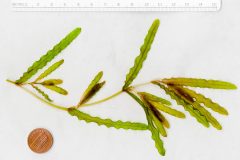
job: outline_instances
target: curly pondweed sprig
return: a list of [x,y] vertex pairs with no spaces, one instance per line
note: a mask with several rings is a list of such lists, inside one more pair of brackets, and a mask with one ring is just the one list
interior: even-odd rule
[[[189,88],[190,87],[210,88],[215,89],[238,89],[234,84],[228,82],[216,80],[210,80],[190,78],[167,78],[156,80],[141,84],[131,85],[133,81],[137,76],[140,71],[147,56],[150,50],[157,32],[160,22],[157,18],[152,24],[144,40],[143,44],[140,48],[140,53],[136,58],[133,65],[126,76],[125,82],[121,90],[107,97],[97,101],[91,102],[92,97],[99,91],[102,89],[106,82],[101,80],[103,76],[103,72],[101,71],[94,77],[87,88],[83,93],[78,103],[70,107],[57,105],[53,101],[48,94],[46,94],[41,88],[46,88],[59,94],[66,95],[68,94],[67,90],[59,86],[63,83],[63,80],[55,78],[46,79],[50,74],[58,69],[64,62],[64,60],[60,60],[49,67],[34,80],[29,82],[29,81],[38,71],[46,66],[50,62],[74,40],[80,34],[81,30],[80,28],[76,28],[37,61],[33,63],[23,75],[17,81],[6,80],[9,82],[21,88],[35,97],[39,100],[48,105],[57,109],[64,111],[73,116],[88,123],[92,122],[101,125],[118,129],[126,129],[142,131],[146,130],[150,131],[156,147],[158,151],[161,155],[165,155],[165,149],[160,136],[167,137],[167,131],[170,127],[170,124],[165,115],[166,114],[183,119],[186,117],[184,113],[173,108],[171,102],[156,95],[146,92],[142,92],[138,91],[138,87],[145,85],[156,85],[165,91],[169,95],[171,99],[175,100],[177,104],[183,106],[186,111],[205,127],[209,127],[211,125],[220,131],[222,128],[221,124],[212,116],[208,109],[223,115],[228,115],[227,110],[222,106],[201,94]],[[142,107],[146,115],[147,124],[136,122],[124,122],[120,120],[114,121],[110,119],[103,119],[99,117],[95,117],[81,111],[82,107],[90,106],[99,104],[114,98],[123,93],[126,93]],[[36,92],[34,92],[26,88],[27,85],[31,86]]]

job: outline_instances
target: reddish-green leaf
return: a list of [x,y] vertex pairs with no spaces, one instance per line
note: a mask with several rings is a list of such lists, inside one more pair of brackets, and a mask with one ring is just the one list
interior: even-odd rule
[[162,82],[169,85],[189,86],[192,87],[208,88],[221,89],[237,89],[236,85],[232,84],[233,83],[223,81],[215,80],[198,79],[192,78],[172,78],[168,79],[163,79]]

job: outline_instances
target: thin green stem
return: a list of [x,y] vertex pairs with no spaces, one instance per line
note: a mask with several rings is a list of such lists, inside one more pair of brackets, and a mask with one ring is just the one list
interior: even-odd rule
[[18,85],[16,84],[15,83],[15,82],[8,79],[6,81],[15,85]]
[[[90,103],[86,104],[78,105],[77,108],[82,107],[90,106],[102,103],[103,102],[105,102],[119,95],[125,91],[120,90],[122,91],[119,91],[103,99]],[[143,86],[152,83],[150,82],[145,82],[147,83],[136,84],[138,85],[131,86],[128,88],[135,88]]]
[[152,82],[147,82],[139,84],[138,84],[131,86],[131,87],[135,88],[147,85],[151,83]]
[[[14,81],[8,80],[7,80],[7,82],[11,83],[23,89],[32,95],[36,98],[45,103],[55,108],[66,111],[67,109],[67,108],[57,105],[54,104],[45,100],[46,99],[43,99],[31,91],[21,86],[25,85],[26,84],[17,85]],[[90,103],[79,105],[75,107],[77,108],[83,107],[90,106],[102,103],[114,98],[124,92],[124,91],[121,90],[107,97],[97,101]],[[135,85],[134,85],[128,88],[132,88],[132,89],[146,85],[152,83],[150,82],[145,82],[147,83],[143,83]],[[30,82],[32,83],[25,83],[30,85],[34,83],[35,82]]]
[[42,102],[52,107],[60,110],[66,111],[69,110],[65,107],[58,105],[52,103],[47,101],[44,99],[40,97],[31,91],[21,85],[18,85],[14,83],[16,82],[9,80],[6,81],[10,83],[11,83],[19,87],[36,98]]
[[78,106],[79,107],[90,106],[102,103],[103,102],[107,101],[121,94],[123,91],[121,91],[123,90],[119,91],[105,98],[91,103],[85,104]]

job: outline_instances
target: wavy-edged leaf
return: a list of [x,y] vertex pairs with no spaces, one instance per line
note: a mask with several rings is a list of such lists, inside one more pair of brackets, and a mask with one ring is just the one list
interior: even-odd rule
[[206,118],[206,117],[202,115],[199,111],[195,109],[190,105],[186,103],[184,104],[185,106],[185,110],[189,112],[191,116],[195,117],[197,121],[203,125],[204,126],[208,128],[209,127],[209,123]]
[[195,117],[197,121],[203,125],[203,126],[208,127],[209,127],[209,125],[208,121],[207,121],[205,116],[201,115],[199,111],[195,109],[189,104],[187,103],[183,100],[176,94],[175,95],[174,91],[157,82],[151,82],[156,85],[157,85],[164,90],[166,94],[168,94],[171,98],[177,102],[177,104],[183,106],[185,110],[189,112],[191,116]]
[[167,133],[161,121],[159,121],[157,117],[155,115],[151,114],[151,113],[150,111],[151,118],[152,116],[152,121],[157,129],[158,129],[160,134],[164,137],[167,137]]
[[195,102],[194,104],[194,99],[183,91],[181,88],[181,87],[172,86],[168,86],[170,89],[172,91],[181,99],[186,103],[192,106],[193,109],[199,112],[201,116],[205,118],[209,125],[209,123],[208,119],[210,119],[203,113],[205,112],[202,112],[204,108],[202,110],[202,106],[201,108],[196,106]]
[[82,104],[86,103],[92,96],[96,94],[97,90],[98,92],[100,88],[101,90],[101,88],[105,83],[106,82],[98,83],[101,79],[103,75],[103,73],[101,70],[94,78],[91,82],[87,88],[84,92],[78,105],[79,107]]
[[54,85],[58,85],[63,83],[63,80],[59,79],[50,79],[46,80],[38,84],[44,85],[53,86]]
[[110,127],[112,127],[117,129],[121,129],[142,130],[148,130],[148,126],[146,124],[133,122],[125,122],[118,120],[119,121],[114,121],[110,119],[103,119],[98,117],[94,117],[88,114],[78,110],[77,109],[72,107],[68,109],[68,113],[73,116],[76,116],[79,120],[83,120],[88,123],[92,122],[97,124],[100,125],[98,126],[103,125],[109,128]]
[[39,88],[37,86],[31,85],[36,91],[40,94],[48,101],[52,102],[52,98],[51,100],[48,95],[43,91]]
[[195,79],[197,78],[172,78],[168,79],[163,79],[162,82],[169,85],[176,85],[185,86],[196,87],[205,88],[222,89],[237,89],[237,86],[229,82],[222,81],[216,80],[197,79]]
[[165,126],[163,127],[169,128],[170,126],[169,122],[168,121],[163,115],[160,111],[155,108],[151,106],[149,106],[151,110],[156,117],[157,119],[158,117],[158,120]]
[[223,107],[217,103],[212,101],[210,98],[208,98],[201,94],[187,88],[184,88],[185,92],[186,92],[192,97],[199,103],[202,103],[207,107],[213,110],[214,111],[224,115],[228,115],[228,111]]
[[151,108],[151,104],[147,101],[146,100],[143,96],[139,96],[141,97],[141,100],[146,107],[148,107],[149,112],[148,112],[152,121],[155,126],[159,131],[159,132],[163,137],[167,137],[167,134],[165,129],[162,123],[152,110]]
[[185,118],[185,114],[179,111],[165,105],[158,102],[150,101],[148,101],[149,103],[157,109],[169,114],[176,117],[181,118]]
[[130,70],[126,77],[125,83],[122,89],[125,90],[132,82],[136,77],[141,69],[145,60],[147,57],[149,51],[150,51],[152,43],[153,43],[156,33],[160,24],[160,22],[157,18],[152,24],[144,40],[144,44],[142,45],[140,49],[140,53],[136,58],[134,64],[134,65]]
[[43,87],[47,87],[46,88],[51,90],[55,92],[63,95],[67,95],[68,93],[66,90],[58,86],[50,85],[46,85]]
[[145,99],[151,101],[157,102],[161,102],[162,104],[171,105],[171,102],[167,100],[162,98],[146,92],[138,92],[142,97],[143,95]]
[[164,156],[165,154],[165,150],[163,144],[163,143],[160,137],[159,130],[155,127],[153,123],[149,112],[150,112],[150,111],[149,107],[145,106],[145,105],[137,96],[132,93],[128,91],[126,91],[139,105],[140,103],[140,106],[144,109],[148,123],[149,130],[151,131],[152,135],[152,139],[153,139],[155,143],[155,147],[156,147],[159,153],[159,154]]
[[105,83],[105,81],[98,83],[92,88],[91,92],[88,93],[90,94],[86,95],[86,97],[83,102],[84,103],[85,103],[89,100],[103,87]]
[[14,83],[19,84],[26,82],[29,79],[34,75],[36,74],[39,69],[41,69],[47,65],[47,63],[54,59],[55,57],[56,56],[70,44],[76,37],[80,34],[81,30],[80,28],[76,28],[71,32],[69,34],[50,50],[37,61],[33,63],[31,67],[29,67],[27,71]]
[[219,130],[223,129],[222,128],[221,124],[213,117],[209,111],[208,111],[203,107],[199,104],[197,103],[193,103],[192,106],[196,109],[203,115],[204,115],[209,123],[213,125],[212,126]]
[[[192,97],[186,92],[185,92],[184,88],[180,87],[173,87],[179,92],[183,94],[179,95],[184,101],[192,105],[194,109],[198,110],[202,116],[203,115],[204,115],[209,123],[213,125],[212,126],[219,130],[223,129],[222,128],[221,124],[213,117],[209,111],[208,111],[193,99],[193,97]],[[193,100],[188,100],[190,99],[185,97],[191,97],[192,99]]]
[[55,63],[48,68],[41,74],[36,78],[35,82],[36,82],[48,76],[49,75],[58,68],[64,63],[64,60],[63,59]]

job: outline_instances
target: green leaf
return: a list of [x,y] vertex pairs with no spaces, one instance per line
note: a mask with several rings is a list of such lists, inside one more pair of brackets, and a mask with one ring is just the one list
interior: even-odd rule
[[46,93],[36,86],[32,85],[31,86],[40,94],[48,101],[52,102],[52,101]]
[[197,121],[203,125],[204,126],[208,128],[209,127],[209,123],[206,118],[206,117],[202,115],[199,111],[195,109],[190,105],[186,103],[184,104],[185,106],[185,110],[189,112],[191,116],[195,117]]
[[86,95],[86,96],[84,100],[83,99],[82,104],[88,102],[100,89],[104,86],[105,82],[106,81],[102,81],[104,82],[98,83],[92,88],[91,93],[90,91],[88,95]]
[[[167,134],[165,129],[161,121],[160,119],[159,121],[159,116],[158,118],[154,112],[153,112],[151,108],[153,106],[147,101],[146,100],[143,96],[139,96],[141,97],[141,101],[143,102],[146,107],[148,107],[150,118],[151,120],[152,118],[152,121],[157,129],[158,129],[160,133],[163,137],[167,137]],[[140,95],[140,93],[137,94]]]
[[183,91],[180,87],[172,86],[170,87],[169,85],[169,87],[178,97],[184,101],[186,102],[184,103],[190,104],[193,108],[193,109],[198,111],[199,112],[201,116],[205,117],[206,121],[209,122],[207,117],[204,113],[202,108],[196,106],[194,102],[194,99]]
[[155,116],[164,126],[164,127],[169,128],[170,126],[169,122],[168,121],[161,113],[161,112],[152,106],[149,106],[151,111],[152,111]]
[[31,67],[29,67],[27,71],[14,83],[19,84],[20,84],[25,82],[38,72],[39,69],[41,69],[47,65],[47,63],[54,59],[55,57],[56,56],[70,44],[76,37],[80,34],[81,30],[80,28],[76,28],[71,32],[69,34],[50,50],[37,61],[33,63]]
[[151,131],[152,135],[152,139],[154,140],[155,144],[155,146],[160,154],[164,156],[165,155],[165,151],[162,140],[160,138],[159,130],[154,126],[154,122],[153,124],[149,111],[150,113],[150,109],[146,106],[145,105],[137,96],[132,93],[128,91],[126,91],[136,102],[140,104],[140,106],[144,109],[148,123],[149,130]]
[[222,128],[221,124],[213,117],[209,111],[208,111],[203,107],[199,104],[197,103],[193,103],[192,105],[195,109],[199,110],[200,113],[206,117],[207,121],[211,124],[212,124],[212,126],[219,130],[223,129]]
[[203,125],[203,126],[208,127],[209,127],[209,125],[208,121],[207,121],[205,116],[201,115],[199,111],[195,109],[189,104],[187,103],[182,99],[170,88],[168,88],[161,84],[157,82],[151,82],[156,85],[157,85],[165,91],[171,98],[177,102],[177,104],[183,106],[185,110],[189,112],[191,116],[195,117],[197,121]]
[[223,81],[215,80],[196,79],[194,79],[196,78],[172,78],[168,79],[163,79],[162,82],[169,85],[189,86],[192,87],[208,88],[219,89],[237,89],[236,85],[232,84],[232,83]]
[[146,102],[144,98],[141,98],[142,101],[147,108],[148,106],[148,111],[150,118],[152,121],[152,122],[156,128],[157,128],[159,132],[163,137],[167,137],[167,134],[165,129],[161,121],[155,114],[154,111],[153,113],[148,102]]
[[158,102],[150,101],[148,101],[149,103],[157,109],[169,114],[176,117],[181,118],[185,118],[185,114],[177,110],[171,108],[165,105]]
[[134,65],[130,70],[126,77],[125,83],[122,89],[125,90],[132,82],[136,77],[141,69],[143,65],[143,63],[147,57],[149,51],[150,51],[152,43],[153,43],[156,33],[160,24],[160,22],[157,18],[153,23],[148,32],[144,40],[144,44],[142,45],[140,49],[140,53],[139,56],[137,56],[135,60]]
[[161,124],[161,120],[160,122],[157,117],[150,112],[152,111],[149,111],[149,113],[151,116],[153,122],[159,131],[159,132],[163,137],[167,137],[167,134],[165,129],[162,123]]
[[103,125],[109,128],[109,127],[113,127],[117,129],[123,128],[122,129],[140,130],[148,130],[148,126],[147,125],[142,123],[128,122],[124,122],[119,120],[117,121],[113,121],[110,119],[104,119],[97,117],[93,117],[88,114],[78,110],[77,109],[72,107],[68,109],[68,113],[73,116],[76,116],[79,120],[83,120],[88,123],[92,122],[97,124],[100,125],[98,126]]
[[[194,97],[192,97],[187,93],[183,87],[172,87],[175,88],[176,92],[181,93],[181,95],[180,95],[183,100],[188,103],[192,105],[194,109],[198,110],[202,116],[203,115],[204,115],[209,123],[217,129],[220,130],[222,129],[222,127],[218,121],[212,116],[210,112],[209,112],[197,102],[195,101]],[[185,97],[189,97],[192,99],[187,98]]]
[[104,82],[102,83],[98,83],[102,77],[103,76],[103,72],[102,71],[98,73],[91,82],[87,88],[84,92],[82,96],[78,106],[80,106],[82,104],[86,103],[92,96],[96,94],[97,90],[98,92],[100,88],[101,90],[101,87],[106,83]]
[[51,90],[63,95],[67,95],[68,93],[66,90],[58,86],[50,85],[46,85],[43,87],[45,87]]
[[54,85],[58,85],[63,83],[64,82],[60,79],[50,79],[46,80],[40,83],[39,84],[51,86]]
[[162,104],[171,105],[171,102],[167,100],[157,96],[153,95],[149,93],[143,92],[137,92],[147,100],[157,102],[161,102]]
[[192,97],[199,103],[202,103],[207,107],[213,110],[214,111],[224,115],[228,115],[228,111],[225,108],[214,102],[209,98],[206,98],[204,95],[197,93],[194,91],[187,88],[184,88],[185,92],[186,92]]
[[64,60],[63,59],[57,62],[52,65],[41,74],[35,81],[36,82],[48,76],[49,75],[58,68],[64,63]]

